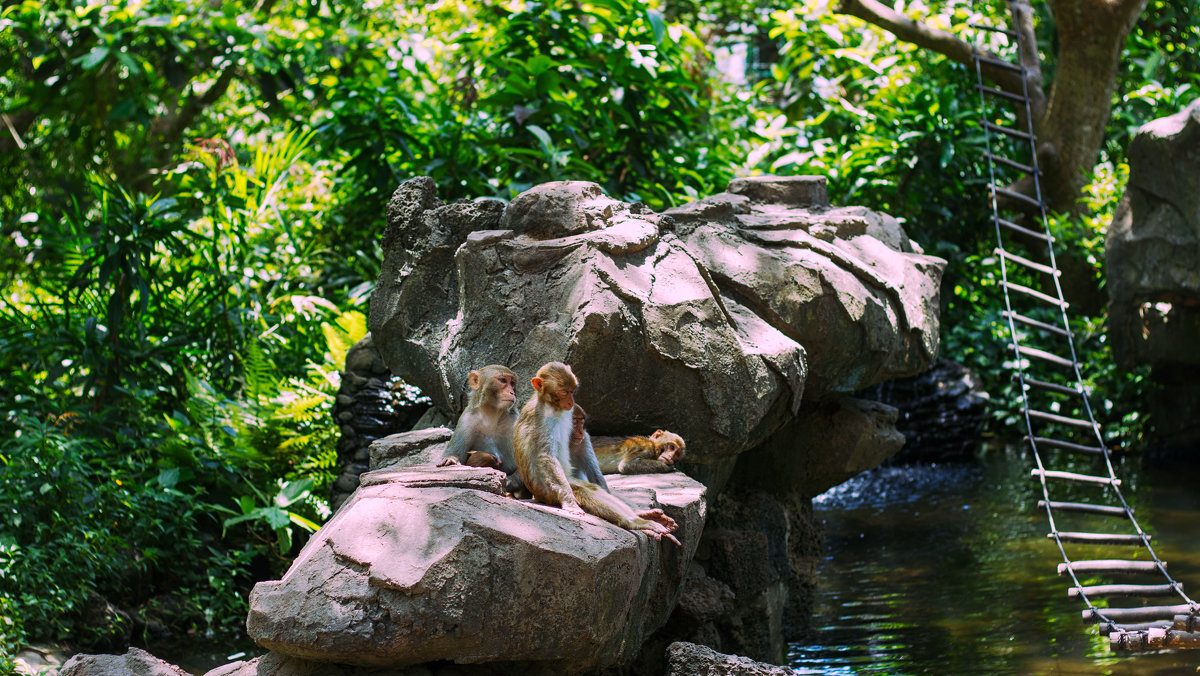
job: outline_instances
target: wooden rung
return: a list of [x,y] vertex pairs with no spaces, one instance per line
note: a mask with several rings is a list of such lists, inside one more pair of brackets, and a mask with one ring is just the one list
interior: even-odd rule
[[1076,388],[1027,377],[1024,380],[1025,385],[1031,388],[1055,392],[1061,394],[1072,396],[1083,397],[1083,393]]
[[1026,236],[1039,239],[1048,243],[1052,243],[1056,240],[1051,236],[1030,229],[1012,222],[1008,220],[993,216],[992,220],[999,225],[1008,229]]
[[1151,628],[1158,628],[1162,629],[1171,628],[1171,623],[1160,620],[1159,621],[1139,623],[1123,623],[1119,624],[1113,623],[1100,623],[1098,626],[1098,631],[1103,634],[1118,631],[1145,631]]
[[1032,141],[1033,137],[1028,133],[1002,126],[986,121],[981,124],[987,131],[1003,134],[1019,140],[1028,141]]
[[1004,60],[980,56],[977,52],[972,55],[978,62],[1014,72],[1023,73],[1025,69],[1019,64],[1015,64]]
[[1023,95],[1015,94],[995,88],[977,84],[975,87],[976,90],[984,94],[994,96],[1021,103],[1026,103],[1027,99]]
[[1136,597],[1169,596],[1177,593],[1175,588],[1169,584],[1144,585],[1128,584],[1111,584],[1107,585],[1100,585],[1086,586],[1082,588],[1074,587],[1068,589],[1068,598],[1078,598],[1081,593],[1090,598]]
[[1066,425],[1083,429],[1095,429],[1095,425],[1091,421],[1068,417],[1046,412],[1030,409],[1028,413],[1030,417],[1049,422],[1059,424]]
[[1018,349],[1021,355],[1039,359],[1064,367],[1072,368],[1076,365],[1070,360],[1046,351],[1019,345]]
[[[1049,501],[1050,510],[1055,510],[1099,514],[1110,516],[1124,517],[1126,513],[1123,507],[1103,505],[1095,505],[1086,503],[1074,502],[1067,502]],[[1039,500],[1038,507],[1044,509],[1047,505],[1046,500]]]
[[[1076,573],[1107,574],[1151,574],[1159,572],[1159,565],[1152,561],[1108,560],[1081,560],[1058,564],[1058,575],[1064,575],[1070,570]],[[1167,564],[1162,561],[1161,566],[1165,570]]]
[[1056,276],[1060,276],[1062,272],[1048,265],[1042,264],[1012,253],[1000,248],[996,248],[993,252],[997,255],[1018,264],[1037,271]]
[[[1082,618],[1084,622],[1092,623],[1107,620],[1120,623],[1127,621],[1152,621],[1172,618],[1177,614],[1185,613],[1192,607],[1186,604],[1166,606],[1152,606],[1128,608],[1090,608],[1082,611]],[[1099,615],[1103,613],[1103,618]]]
[[1017,37],[1017,32],[1007,29],[980,24],[968,23],[968,26],[975,29],[998,33],[1014,38]]
[[1041,174],[1040,170],[1032,166],[1021,163],[1002,157],[993,154],[985,151],[983,155],[986,159],[1005,167],[1016,170],[1029,175]]
[[1052,325],[1017,313],[1005,310],[1000,315],[1011,320],[1063,336],[1068,336],[1069,334],[1067,330],[1061,327]]
[[1047,479],[1054,479],[1087,484],[1108,486],[1110,485],[1119,486],[1122,480],[1105,477],[1093,476],[1061,471],[1031,469],[1031,476],[1036,478],[1044,476]]
[[[1093,447],[1055,439],[1035,436],[1032,439],[1033,444],[1039,447],[1045,446],[1082,454],[1091,455],[1103,455],[1105,451],[1100,447]],[[1025,440],[1030,441],[1029,436]]]
[[1193,612],[1175,615],[1171,627],[1180,631],[1200,631],[1200,605]]
[[997,186],[993,184],[989,187],[998,194],[1018,201],[1034,207],[1042,208],[1045,205],[1039,200],[1020,193]]
[[1177,650],[1200,649],[1200,632],[1185,632],[1162,628],[1150,628],[1145,631],[1118,631],[1109,633],[1110,651],[1121,651],[1162,650],[1166,649]]
[[[1142,536],[1137,534],[1115,534],[1084,532],[1059,532],[1047,534],[1047,537],[1053,539],[1057,537],[1058,541],[1082,544],[1109,545],[1138,545],[1143,543]],[[1150,540],[1151,536],[1147,534],[1144,539]]]
[[1054,306],[1065,309],[1070,306],[1067,302],[1044,293],[1022,285],[1010,282],[1002,282],[1002,286],[1006,286],[1007,288],[1040,300]]

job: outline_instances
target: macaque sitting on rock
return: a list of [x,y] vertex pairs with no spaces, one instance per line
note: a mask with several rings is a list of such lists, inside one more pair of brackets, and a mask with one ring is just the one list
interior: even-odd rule
[[516,464],[513,449],[513,430],[517,415],[514,409],[516,374],[503,365],[490,365],[470,372],[468,380],[471,391],[466,409],[461,414],[445,453],[437,466],[460,464],[478,467],[495,467],[507,473],[505,491],[515,495],[525,492]]
[[[552,361],[541,367],[532,381],[535,393],[521,410],[514,428],[513,444],[518,472],[524,484],[537,501],[577,514],[590,513],[629,530],[641,531],[658,541],[664,537],[679,545],[678,540],[671,533],[676,527],[676,523],[659,508],[638,512],[597,483],[582,478],[598,472],[596,460],[582,423],[587,414],[577,415],[574,394],[580,384],[568,365]],[[573,460],[573,450],[582,460]]]

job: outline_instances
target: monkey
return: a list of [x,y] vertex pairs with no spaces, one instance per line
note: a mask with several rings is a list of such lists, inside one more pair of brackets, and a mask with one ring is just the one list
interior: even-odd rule
[[580,405],[575,404],[572,413],[572,430],[569,447],[569,456],[573,470],[572,477],[582,481],[587,481],[598,485],[605,491],[611,493],[604,476],[596,454],[593,450],[593,441],[585,429],[585,424],[588,416]]
[[673,470],[675,462],[683,458],[686,452],[685,442],[679,435],[661,429],[656,431],[649,437],[640,436],[628,437],[596,437],[592,440],[595,454],[602,472],[628,474],[665,473]]
[[493,467],[504,471],[507,476],[505,487],[507,492],[518,496],[525,490],[518,473],[512,446],[513,430],[517,415],[514,406],[516,401],[515,388],[517,378],[514,372],[502,365],[489,365],[469,373],[468,381],[471,390],[466,408],[460,416],[447,448],[438,466],[462,464],[479,467]]
[[670,533],[676,528],[676,523],[659,508],[636,513],[630,506],[595,483],[575,478],[577,472],[588,473],[584,468],[577,469],[571,459],[571,436],[580,428],[580,453],[590,452],[590,444],[583,445],[582,423],[576,423],[574,395],[580,384],[569,366],[560,362],[551,362],[542,366],[531,380],[535,392],[521,410],[513,432],[513,444],[518,472],[524,484],[538,502],[559,507],[571,514],[590,513],[629,530],[642,531],[656,540],[666,538],[678,545],[679,541]]

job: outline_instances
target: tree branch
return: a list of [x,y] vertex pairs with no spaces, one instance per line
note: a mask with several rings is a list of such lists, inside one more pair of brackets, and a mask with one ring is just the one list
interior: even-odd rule
[[32,110],[22,110],[16,114],[15,119],[6,114],[0,114],[0,118],[3,122],[10,135],[8,136],[0,135],[0,152],[8,153],[13,151],[14,147],[22,151],[27,147],[21,136],[26,132],[36,116]]
[[[972,65],[972,55],[976,50],[984,57],[1001,60],[999,56],[988,50],[979,48],[947,32],[922,23],[893,10],[874,0],[841,0],[835,11],[856,17],[890,32],[900,39],[944,55],[952,60],[965,65]],[[1023,94],[1025,81],[1020,73],[981,63],[982,75],[1002,90],[1016,94]],[[1037,95],[1041,96],[1039,64],[1037,71]],[[1035,56],[1037,43],[1033,43]]]
[[1043,86],[1043,77],[1033,22],[1033,11],[1029,0],[1011,0],[1011,8],[1014,28],[1018,32],[1020,47],[1018,58],[1020,63],[1025,69],[1026,95],[1029,99],[1031,110],[1034,120],[1040,120],[1044,113],[1047,101]]

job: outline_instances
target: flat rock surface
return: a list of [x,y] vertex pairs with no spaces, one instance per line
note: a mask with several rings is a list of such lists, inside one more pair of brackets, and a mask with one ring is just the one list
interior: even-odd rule
[[706,512],[704,486],[680,473],[607,477],[613,492],[638,508],[660,507],[678,522],[681,547],[620,528],[592,516],[574,517],[559,509],[502,496],[503,473],[488,468],[421,466],[364,473],[360,488],[345,506],[311,539],[281,580],[259,583],[251,594],[248,633],[263,647],[285,656],[346,664],[400,668],[431,661],[530,663],[574,673],[621,663],[635,657],[645,637],[664,624],[680,595],[680,584],[700,536]]

